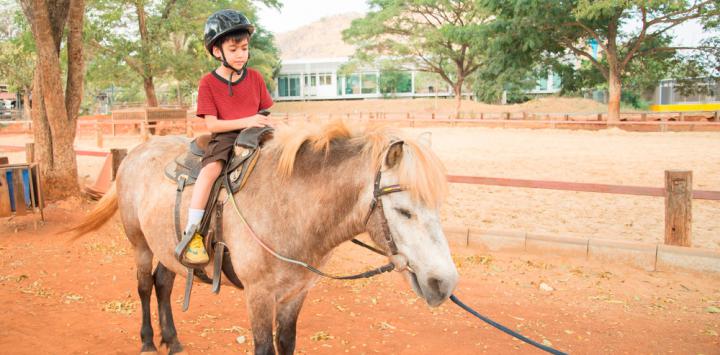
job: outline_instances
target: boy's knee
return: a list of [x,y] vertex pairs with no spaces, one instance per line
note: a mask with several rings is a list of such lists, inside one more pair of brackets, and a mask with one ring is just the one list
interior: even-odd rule
[[219,176],[222,170],[223,165],[221,161],[216,161],[211,163],[210,163],[203,167],[203,173],[209,177],[213,177],[215,178]]

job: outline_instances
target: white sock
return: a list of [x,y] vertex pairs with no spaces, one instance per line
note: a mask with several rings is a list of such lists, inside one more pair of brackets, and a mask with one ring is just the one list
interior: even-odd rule
[[187,232],[192,225],[199,225],[203,217],[205,210],[203,209],[196,209],[190,208],[188,214],[188,220],[187,222],[185,231]]

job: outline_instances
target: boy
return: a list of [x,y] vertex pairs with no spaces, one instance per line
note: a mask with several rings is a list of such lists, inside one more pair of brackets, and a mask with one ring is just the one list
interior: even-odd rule
[[197,108],[197,116],[205,119],[206,126],[212,135],[202,161],[202,168],[196,181],[191,200],[187,223],[183,239],[193,237],[186,251],[181,257],[186,265],[202,266],[209,261],[201,236],[195,233],[197,226],[202,219],[212,185],[220,174],[229,157],[234,142],[240,130],[250,127],[270,126],[268,118],[257,113],[272,106],[273,102],[266,88],[263,78],[257,71],[247,68],[249,40],[254,31],[254,27],[242,13],[232,10],[221,10],[211,15],[206,22],[204,38],[206,48],[211,55],[222,63],[217,69],[201,78],[198,91]]

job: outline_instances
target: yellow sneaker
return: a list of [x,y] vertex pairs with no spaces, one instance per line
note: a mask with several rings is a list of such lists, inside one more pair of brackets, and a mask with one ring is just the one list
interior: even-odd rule
[[203,239],[199,233],[195,233],[186,250],[184,257],[184,261],[189,264],[205,264],[209,262],[209,257],[205,249]]

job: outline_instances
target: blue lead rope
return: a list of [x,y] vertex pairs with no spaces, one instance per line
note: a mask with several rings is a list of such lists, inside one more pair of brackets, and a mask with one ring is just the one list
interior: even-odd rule
[[468,306],[462,303],[454,294],[450,296],[450,300],[463,309],[468,312],[487,323],[496,328],[514,337],[549,353],[557,355],[568,355],[565,353],[557,350],[542,344],[536,342],[494,321],[488,318],[481,315],[477,312]]

